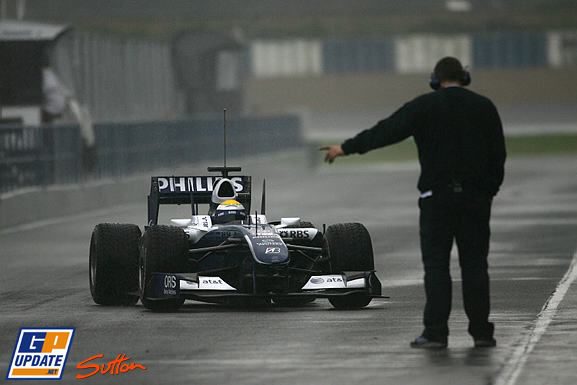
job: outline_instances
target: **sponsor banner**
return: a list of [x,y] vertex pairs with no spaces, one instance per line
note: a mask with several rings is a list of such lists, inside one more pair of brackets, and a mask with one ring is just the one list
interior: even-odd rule
[[43,380],[50,379],[57,380],[61,379],[71,345],[75,328],[22,328],[15,346],[13,356],[7,374],[7,379],[12,379],[33,380],[31,379]]
[[366,286],[365,279],[361,278],[353,280],[347,282],[343,275],[323,275],[321,276],[312,276],[302,289],[305,290],[332,289],[342,289],[365,288]]
[[[171,176],[169,177],[156,177],[160,194],[161,193],[188,193],[192,192],[201,193],[211,193],[218,182],[223,177],[217,176]],[[250,177],[246,176],[234,176],[229,178],[231,180],[233,187],[237,193],[247,192],[247,186],[250,186]]]
[[191,225],[200,228],[208,230],[212,227],[212,220],[210,216],[206,215],[194,215],[196,216],[192,216]]
[[179,280],[177,276],[172,274],[153,273],[152,280],[153,293],[153,297],[159,298],[168,297],[178,297],[180,288],[179,285]]
[[314,228],[281,228],[277,230],[279,235],[283,238],[300,239],[310,240],[314,238],[318,232],[318,230]]
[[287,262],[289,257],[288,249],[286,245],[278,234],[270,233],[261,234],[259,230],[258,235],[250,234],[245,235],[245,238],[254,256],[257,261],[265,264],[282,263]]
[[219,277],[214,277],[198,276],[198,282],[194,282],[185,280],[181,280],[179,285],[181,290],[207,290],[230,291],[236,291],[236,289],[228,284],[223,280]]
[[190,218],[180,219],[176,218],[169,220],[177,226],[185,228],[190,226],[202,230],[208,230],[212,228],[212,218],[208,215],[194,215]]
[[232,286],[228,285],[225,281],[218,277],[203,277],[199,277],[199,281],[198,285],[200,290],[236,290]]

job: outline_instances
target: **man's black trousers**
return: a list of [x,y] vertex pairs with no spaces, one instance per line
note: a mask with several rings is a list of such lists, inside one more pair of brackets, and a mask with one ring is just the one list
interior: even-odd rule
[[419,199],[420,215],[420,233],[422,257],[425,271],[426,306],[424,312],[425,337],[432,339],[444,339],[449,335],[448,322],[451,309],[452,295],[452,282],[450,274],[450,256],[453,242],[456,241],[461,269],[462,286],[464,307],[469,320],[469,333],[476,339],[487,339],[493,337],[494,327],[488,320],[490,309],[490,300],[488,266],[487,260],[489,248],[490,229],[489,224],[491,212],[492,198],[481,193],[445,191],[447,192],[434,192],[432,196]]

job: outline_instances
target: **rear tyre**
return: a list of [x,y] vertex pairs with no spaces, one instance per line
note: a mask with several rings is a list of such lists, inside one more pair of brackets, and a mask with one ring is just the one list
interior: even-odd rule
[[[370,235],[364,225],[357,223],[345,223],[332,225],[327,228],[324,238],[323,249],[323,255],[329,259],[330,263],[330,271],[335,274],[340,274],[346,271],[370,271],[374,270],[374,257]],[[367,306],[371,301],[371,297],[365,294],[354,294],[346,296],[329,298],[329,302],[337,309],[357,309]]]
[[102,305],[135,305],[138,300],[138,248],[141,232],[138,226],[130,224],[117,224],[103,223],[96,226],[92,232],[89,255],[89,278],[91,295],[95,303]]
[[188,238],[182,229],[177,227],[161,225],[148,227],[142,238],[140,250],[140,285],[141,301],[144,307],[153,311],[174,311],[181,307],[185,300],[181,298],[157,299],[149,299],[152,288],[151,285],[152,272],[169,273],[185,272],[188,260]]

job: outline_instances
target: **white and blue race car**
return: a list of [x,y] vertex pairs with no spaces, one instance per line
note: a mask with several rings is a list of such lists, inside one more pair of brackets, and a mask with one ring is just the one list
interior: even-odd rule
[[[103,305],[134,305],[140,300],[145,307],[154,311],[172,311],[180,308],[186,299],[215,303],[301,305],[319,298],[327,298],[336,309],[352,309],[365,307],[374,298],[381,297],[381,284],[375,273],[371,238],[365,227],[358,223],[333,224],[321,230],[299,218],[291,217],[269,222],[265,213],[265,186],[263,181],[262,207],[260,213],[251,213],[251,176],[229,176],[229,172],[240,172],[239,167],[209,167],[208,172],[221,172],[220,176],[182,176],[152,177],[150,194],[148,198],[148,221],[143,234],[137,225],[104,223],[97,225],[92,233],[89,262],[90,289],[94,302]],[[158,224],[160,206],[167,204],[190,204],[191,216],[180,219],[171,219],[168,225]],[[199,214],[199,205],[208,205],[208,214]]]

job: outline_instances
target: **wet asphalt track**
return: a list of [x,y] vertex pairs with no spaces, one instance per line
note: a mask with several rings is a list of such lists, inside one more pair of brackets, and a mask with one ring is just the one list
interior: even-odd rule
[[[494,204],[491,262],[493,311],[499,347],[489,350],[473,349],[461,303],[457,259],[453,259],[455,296],[451,324],[450,349],[438,353],[409,349],[408,342],[420,332],[423,302],[422,273],[418,246],[416,182],[418,171],[415,164],[355,168],[336,165],[302,173],[301,162],[286,158],[267,171],[269,216],[301,216],[317,224],[356,220],[365,223],[373,237],[377,270],[390,300],[375,301],[362,311],[335,311],[324,299],[301,308],[238,309],[188,302],[178,314],[154,314],[141,308],[109,308],[93,305],[88,288],[87,256],[90,233],[94,225],[104,221],[145,223],[144,193],[134,204],[20,228],[0,231],[0,373],[3,382],[19,327],[75,326],[76,332],[63,383],[75,383],[76,363],[99,352],[111,359],[122,352],[146,366],[148,371],[116,376],[95,376],[84,382],[114,384],[487,384],[495,381],[538,314],[568,268],[577,245],[577,157],[518,159],[509,161],[506,185]],[[571,287],[557,314],[521,369],[517,384],[574,384],[576,380],[577,348],[576,306],[577,288]],[[271,160],[259,159],[246,169],[256,177],[255,190],[260,192],[260,175]]]

